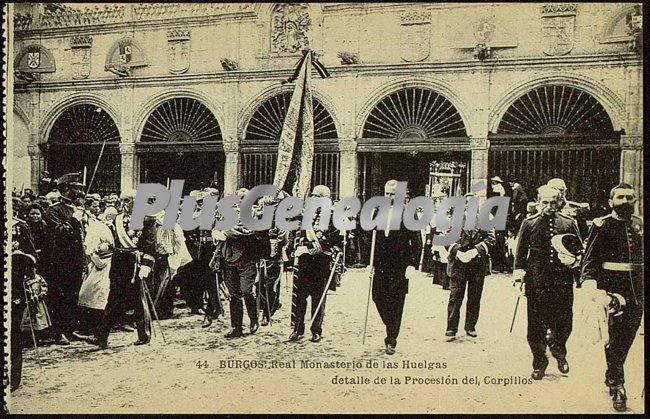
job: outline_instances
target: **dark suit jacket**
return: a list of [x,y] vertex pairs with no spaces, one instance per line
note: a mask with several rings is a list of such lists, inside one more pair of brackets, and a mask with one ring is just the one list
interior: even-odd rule
[[383,230],[377,231],[376,236],[375,257],[374,262],[375,272],[373,284],[373,299],[380,297],[384,294],[390,294],[408,291],[408,281],[405,276],[405,271],[408,266],[417,266],[421,247],[421,236],[419,231],[412,231],[405,229],[390,231],[388,238]]
[[[467,231],[463,229],[458,240],[449,248],[449,260],[447,268],[447,273],[450,277],[463,278],[484,277],[489,267],[489,253],[492,251],[495,244],[495,234],[493,230],[488,231],[478,230]],[[467,263],[463,263],[455,257],[459,251],[466,251],[475,248],[478,252],[478,256]]]

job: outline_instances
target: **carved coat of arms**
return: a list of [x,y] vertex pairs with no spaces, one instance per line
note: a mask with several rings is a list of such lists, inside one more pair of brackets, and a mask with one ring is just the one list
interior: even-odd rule
[[92,38],[88,36],[76,36],[71,39],[71,46],[73,57],[73,79],[84,79],[89,77],[91,68],[91,52]]
[[40,54],[39,50],[34,52],[29,52],[27,55],[27,64],[30,69],[35,69],[39,67],[40,65]]
[[564,4],[552,3],[554,4],[545,5],[542,10],[542,33],[545,40],[544,49],[544,53],[548,55],[555,56],[566,55],[573,49],[574,41],[576,6],[575,4]]
[[309,47],[308,33],[311,26],[311,19],[309,15],[309,10],[307,5],[302,3],[295,3],[291,4],[279,4],[275,9],[272,15],[271,32],[271,52],[276,53],[293,53],[298,52],[305,48]]
[[173,74],[183,74],[189,69],[190,63],[190,30],[172,30],[167,33],[168,41],[168,64],[169,72]]
[[427,10],[411,10],[401,14],[400,42],[400,47],[402,54],[401,56],[404,61],[411,62],[417,62],[422,61],[429,57],[430,51],[430,41],[431,13]]
[[128,64],[132,59],[132,45],[126,42],[119,45],[119,58],[121,63],[124,64]]

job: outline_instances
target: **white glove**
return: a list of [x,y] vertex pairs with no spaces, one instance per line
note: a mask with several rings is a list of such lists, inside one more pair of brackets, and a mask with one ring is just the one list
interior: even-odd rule
[[143,265],[142,265],[139,270],[138,277],[141,279],[148,277],[151,272],[151,268],[149,266]]
[[413,266],[407,266],[406,270],[405,271],[405,276],[407,279],[411,279],[414,277],[416,270]]

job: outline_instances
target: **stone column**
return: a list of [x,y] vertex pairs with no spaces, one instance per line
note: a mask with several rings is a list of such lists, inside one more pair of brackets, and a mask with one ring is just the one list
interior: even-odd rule
[[355,140],[351,139],[343,139],[339,141],[340,159],[339,186],[339,198],[346,197],[358,196],[361,194],[358,188],[358,181],[357,177],[358,173],[357,158],[356,150],[357,144]]
[[129,190],[135,190],[137,186],[136,183],[138,179],[137,172],[137,163],[135,153],[135,144],[131,142],[127,143],[121,143],[119,146],[121,157],[121,172],[120,191],[123,192]]
[[239,183],[239,150],[238,143],[234,141],[228,141],[223,144],[225,155],[224,178],[224,195],[236,193]]
[[621,182],[630,183],[634,188],[638,195],[636,209],[640,215],[643,213],[643,139],[642,135],[622,135],[620,142],[621,148],[620,171],[620,178]]
[[44,163],[44,159],[40,149],[37,145],[27,145],[28,153],[30,160],[30,183],[29,187],[34,191],[38,191],[39,182],[43,169]]
[[488,164],[489,140],[485,137],[470,137],[471,159],[470,186],[480,182],[487,187]]

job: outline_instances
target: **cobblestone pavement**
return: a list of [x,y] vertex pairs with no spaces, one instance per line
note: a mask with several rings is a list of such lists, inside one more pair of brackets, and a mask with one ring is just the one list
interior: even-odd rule
[[[406,306],[396,354],[388,357],[383,350],[383,326],[372,302],[365,346],[361,337],[369,282],[363,270],[350,270],[343,279],[342,287],[328,297],[323,341],[313,344],[306,338],[298,344],[286,341],[289,334],[290,283],[282,282],[282,306],[273,324],[243,338],[229,341],[221,336],[228,331],[228,319],[205,329],[200,328],[202,316],[190,316],[186,308],[176,309],[176,318],[162,322],[167,342],[163,343],[159,333],[148,346],[132,346],[136,333],[112,333],[108,350],[101,351],[83,342],[73,342],[69,347],[49,346],[25,351],[23,383],[10,400],[10,411],[17,413],[144,413],[200,412],[205,413],[341,412],[516,413],[612,413],[609,396],[603,383],[604,359],[602,344],[589,343],[587,329],[578,317],[583,295],[576,291],[574,330],[568,346],[571,371],[567,377],[559,373],[552,359],[545,378],[539,382],[530,383],[531,357],[526,340],[526,303],[522,298],[513,333],[508,332],[517,292],[506,275],[493,275],[486,279],[476,340],[464,335],[452,343],[444,339],[448,294],[424,275],[412,280]],[[629,412],[643,413],[643,336],[639,335],[628,357],[627,382]],[[315,364],[301,365],[301,361],[313,362],[354,361],[361,364],[347,368],[312,368]],[[246,367],[236,368],[238,361],[247,361]]]

